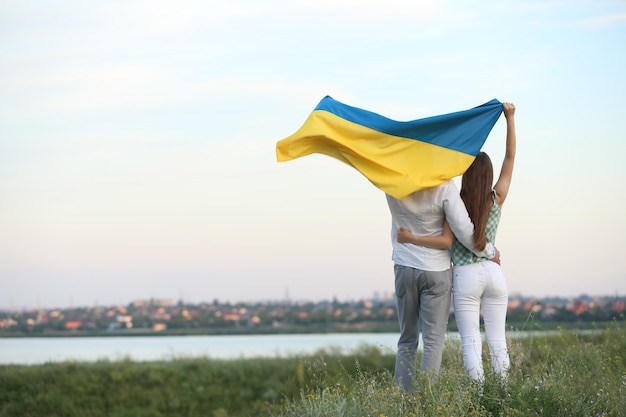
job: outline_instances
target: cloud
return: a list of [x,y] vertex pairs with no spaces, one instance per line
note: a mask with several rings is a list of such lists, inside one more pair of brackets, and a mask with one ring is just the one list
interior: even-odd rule
[[618,25],[626,22],[626,13],[621,13],[617,14],[614,14],[596,17],[584,20],[580,23],[585,27],[600,28],[607,26]]

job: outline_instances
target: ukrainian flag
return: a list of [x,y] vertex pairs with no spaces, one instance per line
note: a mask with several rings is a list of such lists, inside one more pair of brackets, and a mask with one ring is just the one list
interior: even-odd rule
[[369,111],[346,105],[326,95],[313,111],[300,129],[292,135],[277,142],[276,148],[277,160],[281,162],[316,153],[328,155],[346,163],[356,169],[377,187],[389,195],[401,199],[418,190],[435,186],[464,173],[474,160],[502,112],[502,103],[495,99],[475,108],[463,111],[405,122],[395,121]]

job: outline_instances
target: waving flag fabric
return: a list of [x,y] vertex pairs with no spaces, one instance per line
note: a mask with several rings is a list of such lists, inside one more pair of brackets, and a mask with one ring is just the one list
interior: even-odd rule
[[395,121],[369,111],[346,105],[326,95],[313,111],[300,129],[292,135],[277,142],[276,148],[277,160],[281,162],[316,153],[328,155],[346,163],[355,168],[377,187],[389,195],[401,199],[415,191],[434,186],[464,173],[474,160],[502,112],[502,103],[495,99],[472,109],[405,122]]

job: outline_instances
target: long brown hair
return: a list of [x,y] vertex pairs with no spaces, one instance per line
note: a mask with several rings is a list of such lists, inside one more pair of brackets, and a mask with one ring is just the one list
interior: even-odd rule
[[460,194],[468,211],[469,216],[474,225],[474,240],[475,248],[482,251],[485,248],[487,241],[485,233],[490,209],[493,202],[491,195],[493,180],[493,168],[492,163],[488,155],[484,152],[480,152],[462,177],[462,184]]

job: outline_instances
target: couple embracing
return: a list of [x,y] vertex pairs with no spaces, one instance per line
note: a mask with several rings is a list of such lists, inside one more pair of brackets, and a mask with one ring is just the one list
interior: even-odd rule
[[479,382],[484,379],[482,360],[482,342],[480,330],[480,316],[482,312],[493,371],[505,379],[509,363],[505,327],[508,298],[506,281],[499,264],[499,253],[494,244],[502,206],[507,196],[512,175],[516,149],[516,139],[514,119],[515,107],[512,103],[502,103],[507,124],[506,150],[499,177],[493,184],[493,169],[489,156],[481,151],[463,176],[460,194],[452,179],[438,186],[418,191],[400,200],[386,195],[392,218],[392,238],[395,279],[395,289],[400,330],[394,377],[396,384],[408,392],[413,392],[419,334],[422,333],[423,353],[420,368],[422,372],[439,373],[451,301],[462,344],[464,366],[469,377]]

